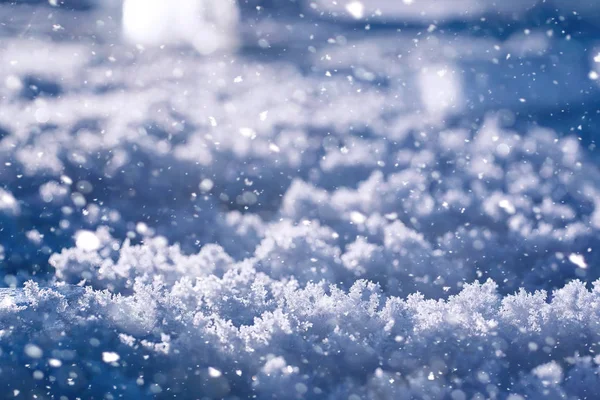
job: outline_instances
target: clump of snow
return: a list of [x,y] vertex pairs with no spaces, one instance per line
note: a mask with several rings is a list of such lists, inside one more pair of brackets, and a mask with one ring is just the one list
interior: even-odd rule
[[[73,291],[67,288],[41,289],[30,282],[24,293],[14,292],[19,307],[2,311],[4,321],[24,321],[4,332],[13,347],[23,346],[29,362],[43,372],[47,369],[43,355],[47,352],[71,362],[49,364],[58,376],[71,370],[74,360],[69,349],[77,349],[77,365],[83,372],[92,367],[96,376],[108,375],[118,360],[123,371],[108,382],[104,379],[87,380],[80,388],[94,393],[109,389],[122,394],[152,391],[155,384],[178,394],[198,384],[220,396],[241,396],[251,390],[261,397],[280,396],[291,386],[304,393],[337,393],[343,396],[371,397],[376,393],[386,393],[384,398],[417,397],[433,391],[440,396],[450,396],[454,391],[489,390],[491,384],[498,393],[531,396],[546,386],[564,396],[576,396],[581,393],[581,385],[564,384],[584,374],[595,376],[595,365],[584,356],[574,354],[586,351],[586,344],[599,339],[596,330],[597,287],[589,291],[582,282],[575,281],[554,292],[551,298],[543,291],[500,296],[495,282],[467,284],[460,293],[445,300],[430,300],[416,293],[405,299],[385,295],[378,285],[359,280],[346,291],[332,285],[312,283],[302,287],[295,281],[278,281],[244,266],[245,284],[236,287],[209,276],[194,285],[184,275],[176,285],[136,285],[131,294],[120,296],[90,289]],[[3,376],[0,381],[12,390],[25,390],[30,382],[9,380]],[[187,375],[164,374],[172,368],[191,368],[199,373]],[[44,379],[52,393],[61,393],[62,382]],[[45,318],[35,318],[44,310],[54,310]],[[128,378],[136,375],[142,365],[145,378]],[[91,362],[98,354],[106,366]],[[224,308],[212,301],[217,300],[230,304]],[[215,292],[212,300],[201,293]],[[44,350],[29,343],[44,343]],[[110,346],[115,351],[101,351]]]

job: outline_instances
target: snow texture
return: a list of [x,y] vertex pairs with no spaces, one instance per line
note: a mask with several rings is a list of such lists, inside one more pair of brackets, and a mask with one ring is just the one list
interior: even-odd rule
[[382,399],[593,399],[600,390],[600,174],[595,142],[599,114],[600,38],[594,18],[600,6],[588,1],[375,0],[371,1],[183,1],[176,7],[162,1],[40,1],[0,2],[0,386],[1,398],[72,399]]

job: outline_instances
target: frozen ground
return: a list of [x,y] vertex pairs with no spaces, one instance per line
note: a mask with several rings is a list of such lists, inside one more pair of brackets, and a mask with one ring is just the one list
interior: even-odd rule
[[[219,51],[203,57],[204,41],[155,47],[161,37],[138,47],[121,39],[120,5],[70,0],[52,5],[37,1],[0,2],[0,258],[0,385],[2,398],[72,399],[167,398],[288,399],[593,399],[600,389],[600,269],[600,174],[595,139],[600,114],[600,7],[589,1],[368,1],[243,1],[237,37],[225,36]],[[176,28],[182,41],[190,30]],[[186,13],[167,12],[179,20]]]

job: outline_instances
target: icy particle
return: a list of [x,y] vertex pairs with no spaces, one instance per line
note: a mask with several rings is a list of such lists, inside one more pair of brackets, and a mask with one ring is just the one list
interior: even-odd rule
[[5,83],[6,87],[10,90],[18,90],[22,88],[22,83],[19,77],[18,77],[14,75],[10,75],[6,78]]
[[280,149],[276,144],[272,143],[268,145],[270,146],[269,147],[270,151],[277,153],[281,152],[280,151]]
[[350,217],[351,221],[356,224],[363,224],[366,220],[367,219],[366,216],[361,213],[357,211],[353,211],[352,213],[351,211]]
[[428,376],[428,380],[431,381],[433,381],[435,378],[434,374],[432,373],[434,372],[430,372]]
[[16,206],[16,199],[9,193],[3,193],[1,194],[0,195],[0,208],[12,208]]
[[32,344],[27,344],[24,349],[26,355],[31,358],[38,359],[42,357],[43,356],[43,352],[41,348],[36,345]]
[[40,107],[34,112],[35,119],[38,123],[43,124],[47,123],[50,119],[50,115],[48,110],[44,107]]
[[114,352],[103,352],[102,354],[102,358],[103,362],[108,363],[110,363],[117,362],[120,358],[119,354],[118,354]]
[[62,361],[57,359],[52,358],[48,360],[48,363],[51,367],[58,368],[62,366]]
[[214,117],[210,116],[208,117],[209,121],[209,122],[212,127],[216,127],[217,125],[217,121]]
[[505,157],[509,155],[511,150],[510,148],[511,147],[506,144],[502,143],[503,144],[499,144],[496,149],[497,154],[502,157]]
[[162,392],[162,387],[160,385],[156,384],[152,384],[149,388],[150,392],[154,394],[158,394]]
[[304,395],[308,390],[308,388],[305,384],[300,382],[295,385],[296,392],[300,395]]
[[239,133],[243,136],[252,139],[256,138],[256,133],[252,128],[244,127],[239,129]]
[[537,351],[539,347],[537,343],[533,342],[529,342],[528,345],[529,352],[530,351]]
[[239,83],[243,82],[243,78],[240,76],[238,76],[234,79],[234,83]]
[[100,239],[96,235],[93,231],[81,230],[75,234],[76,247],[82,250],[87,251],[94,251],[99,249],[101,245]]
[[596,71],[590,71],[588,75],[589,79],[594,80],[598,80],[598,79],[600,76]]
[[86,205],[86,200],[84,196],[80,193],[79,193],[76,192],[71,194],[71,199],[76,207],[82,208],[83,207]]
[[347,12],[355,19],[359,19],[363,18],[364,14],[364,6],[361,2],[357,1],[354,1],[347,4],[346,7]]
[[136,231],[141,235],[145,235],[147,232],[148,234],[148,225],[143,222],[138,222],[136,225]]
[[504,199],[500,201],[499,200],[498,206],[510,214],[514,214],[516,211],[515,207],[514,206],[509,200]]
[[588,266],[583,256],[583,255],[573,253],[571,254],[570,254],[568,258],[570,262],[583,269],[587,269]]
[[398,214],[394,212],[395,213],[390,213],[385,215],[385,218],[391,221],[393,221],[397,219],[398,218]]
[[593,59],[595,63],[600,63],[600,52],[593,58],[595,59]]
[[211,378],[217,378],[222,376],[222,372],[219,370],[215,368],[211,367],[208,368],[208,373]]
[[482,384],[486,384],[490,382],[490,378],[488,373],[484,371],[478,371],[477,374],[477,378]]
[[208,192],[209,192],[213,189],[214,185],[214,182],[210,179],[203,179],[199,185],[200,190],[205,193]]
[[457,389],[451,392],[451,396],[450,394],[452,400],[465,400],[467,399],[467,395],[462,391]]
[[62,175],[60,179],[61,179],[61,182],[67,185],[69,185],[73,184],[73,180],[69,177],[65,175]]
[[265,121],[266,120],[268,115],[268,111],[264,111],[259,114],[259,117],[261,121]]

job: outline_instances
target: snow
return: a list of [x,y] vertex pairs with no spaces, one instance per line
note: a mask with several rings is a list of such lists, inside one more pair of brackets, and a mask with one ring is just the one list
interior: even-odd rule
[[85,251],[94,251],[100,249],[101,244],[99,239],[94,232],[83,230],[76,232],[76,236],[75,243],[76,247]]
[[[508,19],[512,16],[517,16],[525,14],[532,9],[539,7],[540,3],[545,3],[562,13],[571,13],[593,20],[591,13],[598,11],[598,4],[585,0],[507,0],[500,2],[492,0],[404,0],[400,1],[378,0],[372,0],[363,4],[359,14],[368,16],[370,20],[379,21],[407,20],[412,21],[447,21],[476,20],[489,15]],[[352,18],[358,18],[348,8],[359,9],[358,2],[354,2],[323,0],[303,0],[304,10],[325,14],[337,18],[345,14],[338,12],[345,8]]]
[[583,255],[577,254],[570,254],[568,258],[570,262],[574,264],[578,267],[584,269],[586,269],[588,266]]
[[360,19],[363,17],[364,13],[364,6],[361,2],[355,1],[354,1],[347,4],[346,5],[346,9],[351,16],[356,19]]
[[160,46],[168,44],[185,44],[193,46],[199,53],[207,55],[219,50],[231,50],[237,45],[237,25],[240,13],[234,0],[180,0],[175,8],[168,1],[158,0],[124,0],[122,12],[122,23],[124,36],[133,44],[145,46]]
[[37,359],[41,358],[43,356],[43,352],[42,349],[37,346],[33,344],[29,344],[25,346],[24,351],[27,356],[32,358]]
[[600,172],[595,140],[598,127],[598,34],[592,17],[598,6],[584,1],[339,1],[181,1],[177,7],[162,1],[69,1],[52,3],[31,1],[20,4],[0,3],[0,64],[6,73],[0,82],[0,320],[0,384],[6,393],[41,398],[134,398],[497,399],[592,398],[600,387],[597,352],[600,299]]
[[120,357],[117,353],[113,352],[103,352],[102,354],[102,358],[103,362],[108,363],[112,363],[117,362],[120,358]]

